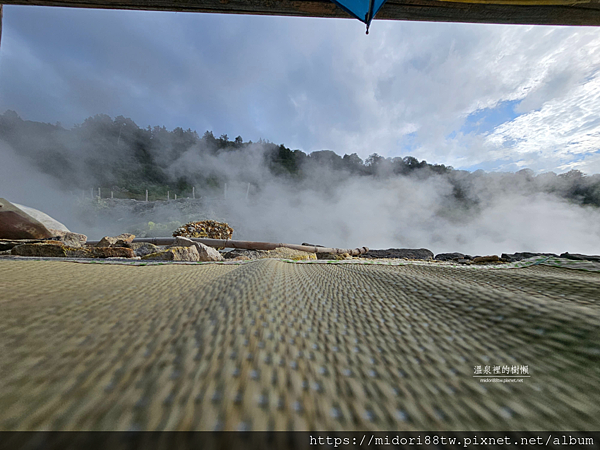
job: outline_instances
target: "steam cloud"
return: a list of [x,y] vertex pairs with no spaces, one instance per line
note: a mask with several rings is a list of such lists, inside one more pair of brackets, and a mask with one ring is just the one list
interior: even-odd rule
[[[448,175],[398,175],[360,176],[322,164],[309,163],[304,167],[301,179],[273,175],[265,164],[265,145],[253,144],[241,150],[210,154],[195,147],[183,153],[166,171],[173,176],[193,180],[197,174],[211,175],[227,183],[227,199],[222,191],[196,184],[196,197],[204,196],[202,209],[197,202],[180,203],[154,202],[152,211],[144,213],[142,205],[101,210],[91,221],[80,213],[82,189],[66,191],[57,180],[44,174],[30,161],[18,154],[6,142],[0,142],[0,152],[3,162],[0,166],[0,192],[6,199],[42,210],[65,224],[73,231],[84,233],[91,239],[127,231],[142,221],[167,222],[215,218],[227,221],[235,229],[234,238],[293,243],[308,242],[332,247],[409,248],[428,248],[436,253],[457,251],[474,255],[509,253],[521,251],[600,254],[600,208],[578,205],[532,187],[560,185],[559,177],[537,177],[534,183],[515,183],[518,177],[492,173],[472,176],[466,196],[476,207],[467,207],[453,196],[453,186]],[[74,153],[67,156],[75,171],[82,170],[83,155]]]
[[223,155],[200,157],[190,150],[170,169],[187,176],[195,170],[215,169],[230,181],[249,176],[258,181],[250,203],[245,201],[245,185],[241,183],[229,190],[225,205],[227,218],[233,226],[243,228],[243,238],[282,242],[308,242],[340,247],[368,246],[372,248],[404,247],[409,248],[429,248],[435,253],[458,251],[471,254],[496,254],[521,251],[561,253],[565,251],[587,253],[600,251],[600,209],[569,203],[549,194],[523,191],[523,186],[511,185],[495,174],[482,175],[466,195],[478,201],[478,208],[469,210],[458,205],[452,195],[453,188],[447,177],[442,175],[421,179],[409,176],[377,177],[359,177],[315,165],[305,169],[306,179],[299,183],[286,182],[269,174],[262,162],[260,149],[256,148],[250,157],[231,152]]

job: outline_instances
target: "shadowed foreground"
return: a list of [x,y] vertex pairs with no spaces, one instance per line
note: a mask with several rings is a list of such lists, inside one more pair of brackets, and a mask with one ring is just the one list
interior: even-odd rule
[[[167,265],[143,267],[51,261],[5,261],[0,261],[0,341],[3,347],[0,368],[0,430],[226,429],[361,430],[598,430],[600,422],[600,307],[600,274],[542,266],[513,269],[492,269],[423,265],[302,264],[265,259],[238,265]],[[529,373],[520,383],[480,382],[474,375],[474,366],[527,366]]]

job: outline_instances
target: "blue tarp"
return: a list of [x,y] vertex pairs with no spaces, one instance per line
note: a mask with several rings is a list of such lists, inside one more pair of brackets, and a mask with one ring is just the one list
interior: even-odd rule
[[363,22],[367,25],[367,35],[368,33],[368,29],[371,21],[385,2],[387,0],[331,0],[333,1],[349,13]]

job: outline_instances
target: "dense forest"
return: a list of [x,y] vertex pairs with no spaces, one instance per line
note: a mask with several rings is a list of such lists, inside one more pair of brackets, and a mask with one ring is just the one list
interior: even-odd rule
[[198,192],[206,193],[223,189],[224,184],[232,181],[251,184],[258,190],[266,178],[295,183],[316,182],[320,179],[341,180],[351,178],[363,178],[384,179],[392,177],[413,177],[419,179],[441,177],[452,185],[451,200],[471,207],[484,199],[486,190],[510,190],[521,193],[548,193],[577,204],[600,207],[600,174],[588,176],[575,169],[559,175],[552,172],[535,175],[531,170],[525,169],[515,173],[486,173],[480,170],[472,173],[447,166],[419,161],[412,156],[388,158],[373,153],[364,161],[355,153],[341,156],[330,150],[316,151],[309,154],[267,141],[247,142],[239,135],[232,140],[226,135],[216,137],[208,130],[201,137],[195,130],[178,128],[171,131],[159,126],[141,128],[130,119],[120,116],[113,119],[103,113],[86,119],[82,124],[66,129],[60,123],[50,124],[24,120],[13,111],[6,111],[0,118],[0,139],[12,147],[21,158],[57,180],[65,190],[80,190],[100,187],[114,191],[120,196],[134,198],[149,190],[155,198],[166,194],[186,196],[194,186]]

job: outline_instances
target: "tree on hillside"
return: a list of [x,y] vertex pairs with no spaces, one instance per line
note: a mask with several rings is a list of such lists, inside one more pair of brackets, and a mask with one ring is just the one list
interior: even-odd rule
[[206,131],[203,136],[201,140],[202,148],[207,150],[210,153],[216,153],[218,146],[217,140],[214,136],[212,132],[213,131]]
[[375,175],[377,174],[379,170],[381,165],[385,158],[376,153],[373,153],[366,159],[365,164],[367,169],[367,173],[371,175]]
[[350,154],[352,155],[345,154],[342,159],[345,168],[351,173],[356,174],[360,174],[364,173],[364,161],[355,153]]

